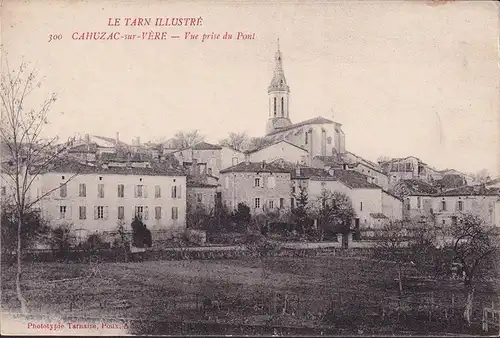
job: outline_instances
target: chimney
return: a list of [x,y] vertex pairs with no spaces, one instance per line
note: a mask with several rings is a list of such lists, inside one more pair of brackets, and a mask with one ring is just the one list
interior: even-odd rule
[[261,167],[263,170],[265,168],[266,164],[265,160],[262,160]]
[[90,142],[90,135],[89,134],[85,134],[85,135],[84,139],[87,144],[91,143]]
[[299,177],[301,173],[300,166],[297,166],[295,170],[296,170],[296,176]]

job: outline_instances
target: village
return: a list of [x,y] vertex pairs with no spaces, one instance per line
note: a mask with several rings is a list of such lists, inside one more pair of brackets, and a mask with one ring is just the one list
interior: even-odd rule
[[[494,266],[481,266],[490,272],[474,274],[479,263],[494,256],[495,231],[500,225],[500,177],[473,175],[449,168],[438,169],[410,154],[402,158],[380,157],[376,163],[349,151],[349,138],[342,129],[341,121],[318,115],[294,124],[290,112],[290,91],[278,42],[270,84],[267,89],[268,112],[261,115],[265,134],[255,137],[231,132],[217,143],[206,142],[202,130],[180,132],[163,142],[122,142],[119,131],[112,137],[88,134],[76,136],[45,153],[45,148],[28,143],[2,142],[2,213],[3,269],[7,264],[9,272],[2,274],[4,288],[2,303],[14,307],[19,299],[23,310],[30,306],[34,312],[55,311],[89,319],[108,314],[114,318],[135,316],[132,333],[243,332],[251,325],[264,332],[346,334],[420,332],[469,332],[499,323],[484,318],[484,311],[498,315],[495,291],[490,284]],[[33,225],[42,236],[26,237],[23,259],[30,265],[26,299],[15,293],[13,261],[21,262],[21,245],[10,237],[18,224],[12,220],[21,213],[24,226]],[[478,245],[472,251],[457,252],[463,225],[480,233],[485,242],[477,244],[474,236],[464,245]],[[58,284],[68,296],[48,301],[44,294]],[[173,322],[150,323],[143,320],[169,315]],[[29,163],[33,152],[49,160]],[[462,283],[469,292],[459,296],[454,293]],[[474,279],[478,280],[477,293],[471,286]],[[450,260],[446,247],[455,253]],[[418,318],[424,313],[426,326]],[[141,290],[132,287],[146,282]],[[442,279],[429,278],[434,273]]]

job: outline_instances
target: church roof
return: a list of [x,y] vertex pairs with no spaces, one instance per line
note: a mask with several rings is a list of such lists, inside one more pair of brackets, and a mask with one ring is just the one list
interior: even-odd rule
[[285,127],[276,130],[268,134],[269,135],[267,136],[272,135],[304,126],[316,124],[331,124],[335,123],[333,121],[320,116],[314,118],[307,120]]
[[262,146],[262,147],[250,150],[245,153],[248,154],[254,153],[263,149],[273,146],[282,142],[289,144],[306,152],[308,152],[307,150],[290,142],[286,140],[279,140],[271,144],[265,145]]

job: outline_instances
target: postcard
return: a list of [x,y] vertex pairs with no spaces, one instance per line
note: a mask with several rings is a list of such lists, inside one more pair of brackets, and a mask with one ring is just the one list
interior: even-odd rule
[[499,334],[500,327],[499,269],[500,241],[500,134],[499,9],[497,1],[229,1],[5,0],[1,6],[1,270],[1,330],[3,335],[253,335],[258,336],[319,335],[454,335]]

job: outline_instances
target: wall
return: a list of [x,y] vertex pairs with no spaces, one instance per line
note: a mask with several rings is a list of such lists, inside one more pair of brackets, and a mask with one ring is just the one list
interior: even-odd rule
[[426,218],[431,216],[431,209],[433,209],[433,198],[429,196],[408,196],[403,199],[403,215],[405,220],[418,220],[423,217],[427,217]]
[[197,150],[186,149],[172,153],[181,164],[183,161],[188,162],[192,162],[193,157],[200,163],[207,163],[207,173],[208,169],[212,169],[212,175],[218,177],[220,170],[224,169],[222,167],[221,150],[213,149],[215,150]]
[[[262,213],[264,210],[264,205],[268,205],[269,201],[272,200],[276,209],[280,204],[280,198],[284,198],[284,208],[290,208],[290,174],[288,173],[258,173],[243,173],[237,172],[235,173],[225,173],[221,175],[220,181],[223,202],[231,209],[236,208],[238,203],[244,203],[249,206],[252,214]],[[276,184],[274,188],[268,187],[268,177],[275,177]],[[261,180],[261,187],[254,187],[254,181],[258,176]],[[257,209],[254,207],[255,198],[260,198],[261,207]]]
[[[245,154],[239,151],[226,147],[222,147],[221,154],[221,165],[220,170],[225,169],[232,166],[244,161],[245,159]],[[234,158],[236,163],[233,163],[233,158]]]
[[368,182],[375,184],[381,187],[386,190],[389,188],[389,180],[388,176],[381,172],[379,172],[363,164],[359,163],[352,169],[352,170],[356,171],[362,174],[371,178]]
[[391,195],[383,191],[382,192],[382,213],[386,216],[392,221],[397,220],[401,220],[403,216],[403,202]]
[[295,163],[299,162],[300,163],[304,162],[307,163],[308,159],[308,152],[293,145],[286,142],[280,142],[278,143],[249,154],[249,160],[252,162],[259,162],[264,161],[269,162],[273,161],[277,159],[283,159],[290,162]]
[[353,207],[356,213],[356,217],[359,218],[361,227],[368,227],[372,221],[371,218],[370,213],[382,213],[382,198],[381,189],[352,189],[338,181],[309,180],[307,187],[308,187],[309,200],[311,201],[320,196],[322,190],[325,189],[332,192],[336,191],[344,193],[351,199]]
[[[187,187],[187,201],[188,205],[194,206],[199,204],[204,206],[207,211],[213,210],[215,206],[215,202],[216,188],[214,187]],[[201,203],[199,199],[199,198],[201,198]]]
[[[143,206],[148,208],[148,219],[144,219],[144,222],[150,230],[172,230],[185,228],[186,198],[186,178],[181,176],[118,175],[114,174],[83,174],[76,177],[67,183],[67,197],[60,197],[60,192],[58,188],[45,198],[38,205],[42,210],[43,215],[54,224],[67,223],[73,223],[73,229],[81,229],[85,232],[111,231],[116,229],[118,220],[118,206],[124,206],[124,219],[126,228],[130,230],[130,224],[135,214],[135,206]],[[67,181],[73,174],[69,173],[47,173],[37,177],[34,183],[33,194],[40,195],[58,186],[63,182]],[[94,219],[94,209],[97,205],[107,207],[107,216],[103,219]],[[141,198],[135,197],[135,185],[144,185],[147,195]],[[86,206],[86,219],[79,220],[79,206]],[[84,183],[86,187],[86,197],[79,197],[79,183]],[[171,198],[171,188],[175,185],[180,193],[180,198]],[[104,198],[98,197],[98,184],[104,184]],[[124,184],[124,197],[118,197],[118,184]],[[161,207],[161,219],[155,219],[155,206]],[[172,207],[178,207],[178,219],[172,220]],[[161,186],[161,197],[155,198],[155,185]],[[60,206],[66,206],[66,216],[62,220],[60,216]]]
[[[499,196],[448,196],[444,197],[433,197],[433,209],[436,219],[437,224],[451,225],[453,220],[452,217],[459,217],[461,213],[470,213],[479,216],[484,220],[486,224],[500,226],[500,216],[497,212],[499,209],[498,204]],[[463,209],[461,212],[458,208],[458,201],[463,201]],[[446,202],[447,210],[442,210],[441,204],[442,200]]]

